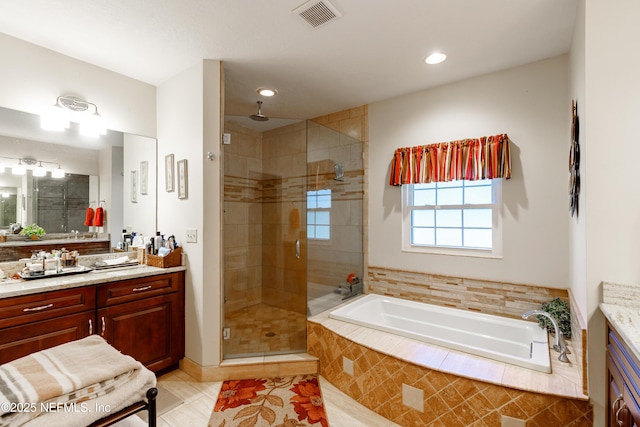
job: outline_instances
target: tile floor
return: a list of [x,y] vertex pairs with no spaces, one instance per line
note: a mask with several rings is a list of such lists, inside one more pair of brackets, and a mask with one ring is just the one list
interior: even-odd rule
[[[157,427],[207,427],[209,419],[219,392],[222,382],[199,382],[181,370],[175,370],[158,378],[158,383],[185,402],[168,412],[161,415],[157,420]],[[320,382],[327,414],[331,427],[399,427],[398,425],[369,410],[341,392],[320,376]]]
[[267,354],[289,353],[293,351],[306,351],[306,324],[307,318],[305,314],[293,312],[264,304],[258,304],[229,313],[225,317],[225,327],[230,328],[231,338],[223,342],[224,358],[235,357],[248,357]]

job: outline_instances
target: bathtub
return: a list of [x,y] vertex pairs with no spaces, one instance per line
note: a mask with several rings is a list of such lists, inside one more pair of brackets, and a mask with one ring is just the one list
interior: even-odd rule
[[532,322],[444,307],[373,294],[369,294],[329,313],[331,318],[390,333],[436,345],[547,373],[551,372],[547,331]]

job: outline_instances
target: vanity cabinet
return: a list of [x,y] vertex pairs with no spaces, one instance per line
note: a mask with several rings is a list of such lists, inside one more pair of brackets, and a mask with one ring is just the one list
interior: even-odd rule
[[100,285],[97,289],[97,331],[114,347],[142,362],[146,367],[155,372],[176,364],[184,355],[184,271],[171,274],[135,279]]
[[608,336],[607,355],[608,389],[608,413],[607,417],[608,425],[612,427],[631,427],[640,426],[640,363],[618,332],[608,322],[607,327]]
[[177,364],[184,355],[184,271],[74,288],[0,299],[0,365],[28,354],[94,334],[99,334],[118,350],[133,357],[155,372]]
[[96,291],[94,286],[48,292],[4,299],[0,299],[0,364],[19,358],[34,352],[85,337],[91,334],[95,323]]

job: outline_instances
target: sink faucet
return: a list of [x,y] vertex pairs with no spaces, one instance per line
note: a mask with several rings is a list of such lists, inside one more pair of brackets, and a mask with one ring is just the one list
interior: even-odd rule
[[522,314],[522,318],[525,319],[532,315],[541,315],[548,318],[554,326],[555,334],[555,343],[553,347],[555,351],[560,353],[558,359],[562,362],[568,363],[570,361],[566,355],[567,351],[566,344],[564,340],[562,332],[560,331],[556,320],[547,312],[540,310],[531,310]]

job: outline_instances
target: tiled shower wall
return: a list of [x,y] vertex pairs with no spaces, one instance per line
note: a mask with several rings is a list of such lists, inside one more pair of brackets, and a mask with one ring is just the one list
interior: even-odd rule
[[224,263],[225,311],[231,312],[260,303],[262,299],[262,183],[262,138],[261,133],[241,126],[228,120],[225,124],[225,132],[232,134],[232,144],[224,146]]
[[[304,250],[306,237],[305,221],[306,153],[306,124],[305,121],[263,133],[263,186],[262,209],[263,239],[262,254],[263,268],[262,301],[266,304],[301,313],[306,315],[306,255]],[[299,258],[296,257],[295,242],[300,239],[302,251]]]
[[[331,190],[330,229],[330,240],[308,240],[308,282],[336,288],[346,281],[347,276],[352,273],[362,278],[363,274],[363,223],[362,219],[363,199],[363,145],[360,140],[313,122],[309,122],[308,139],[308,190]],[[335,164],[340,164],[344,170],[344,176],[341,181],[335,180]]]

